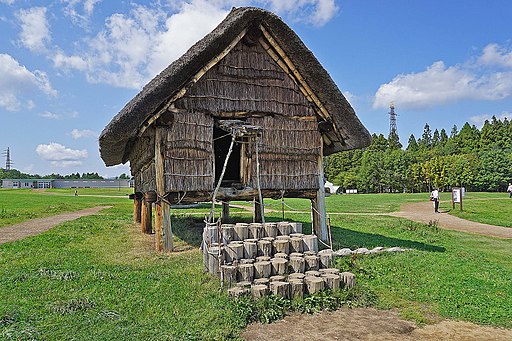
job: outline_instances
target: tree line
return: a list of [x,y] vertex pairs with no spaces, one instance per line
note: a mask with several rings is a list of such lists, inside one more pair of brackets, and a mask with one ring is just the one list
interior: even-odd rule
[[491,120],[486,120],[481,130],[466,122],[460,130],[454,125],[448,135],[445,129],[432,131],[427,122],[424,127],[423,134],[417,139],[412,133],[404,149],[396,132],[391,132],[387,139],[382,135],[373,134],[371,144],[366,149],[346,151],[334,154],[325,158],[325,176],[330,181],[344,189],[356,189],[360,192],[371,193],[394,192],[416,192],[429,191],[433,186],[447,191],[450,187],[464,187],[470,191],[504,191],[512,178],[512,123],[506,118],[502,121],[493,116]]

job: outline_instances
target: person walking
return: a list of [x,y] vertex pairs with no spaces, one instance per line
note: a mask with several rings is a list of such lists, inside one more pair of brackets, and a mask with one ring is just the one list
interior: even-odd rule
[[512,183],[509,183],[509,185],[507,189],[507,192],[509,192],[509,197],[512,198]]
[[436,213],[440,213],[439,210],[439,206],[440,196],[439,192],[437,188],[434,188],[432,192],[431,193],[431,199],[434,203],[434,212]]

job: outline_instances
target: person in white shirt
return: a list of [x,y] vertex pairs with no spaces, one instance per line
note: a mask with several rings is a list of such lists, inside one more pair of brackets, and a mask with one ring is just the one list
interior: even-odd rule
[[439,192],[437,188],[436,189],[435,187],[431,193],[431,197],[434,203],[434,212],[436,213],[440,213],[438,209],[439,209],[439,205],[440,197]]
[[512,183],[509,183],[509,185],[507,189],[507,192],[509,192],[509,197],[512,198]]

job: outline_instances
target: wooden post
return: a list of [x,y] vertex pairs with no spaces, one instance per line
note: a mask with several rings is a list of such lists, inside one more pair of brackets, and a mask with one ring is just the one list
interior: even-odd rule
[[150,202],[145,199],[143,201],[143,209],[141,219],[141,228],[142,232],[148,234],[152,234],[152,202]]
[[165,166],[164,159],[166,136],[166,126],[157,126],[155,134],[155,166],[156,184],[157,192],[160,198],[161,219],[159,222],[160,225],[157,230],[161,236],[157,236],[157,242],[162,244],[161,250],[165,251],[173,251],[172,230],[171,221],[170,206],[169,202],[165,199],[166,190],[165,189]]
[[156,203],[155,208],[155,249],[158,251],[162,251],[163,246],[162,237],[162,231],[163,213],[162,206],[160,203]]
[[316,194],[316,198],[311,200],[313,230],[318,237],[323,241],[328,242],[328,234],[326,220],[325,194],[324,183],[323,160],[323,150],[322,150],[318,159],[318,180],[319,188]]
[[142,194],[138,192],[134,194],[134,223],[136,224],[140,224],[141,222],[141,218],[142,198]]
[[224,202],[223,200],[222,204],[222,208],[221,219],[223,221],[228,221],[230,213],[230,211],[229,202]]
[[262,204],[260,204],[255,198],[254,203],[254,222],[261,223],[263,222],[263,214],[264,209]]

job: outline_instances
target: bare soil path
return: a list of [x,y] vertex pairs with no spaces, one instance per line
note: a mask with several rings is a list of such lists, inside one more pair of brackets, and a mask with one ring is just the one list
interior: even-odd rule
[[363,308],[353,309],[344,308],[333,312],[326,312],[310,315],[294,315],[268,325],[256,324],[249,325],[241,336],[248,341],[282,340],[299,341],[322,340],[326,341],[335,340],[380,340],[421,341],[442,340],[487,341],[494,340],[499,341],[512,340],[512,330],[478,325],[467,322],[444,320],[435,324],[418,327],[415,323],[401,319],[395,310],[378,310],[370,308],[362,309]]
[[61,223],[77,219],[83,216],[92,215],[106,208],[110,208],[112,206],[100,206],[61,214],[45,218],[40,218],[27,221],[21,223],[0,228],[0,244],[1,244],[18,240],[44,232]]
[[414,221],[429,224],[427,223],[437,221],[438,226],[445,229],[467,232],[508,239],[512,237],[512,228],[491,225],[470,221],[453,216],[446,212],[434,213],[432,203],[428,202],[416,202],[401,205],[400,211],[396,212],[388,213],[388,215],[405,218]]

